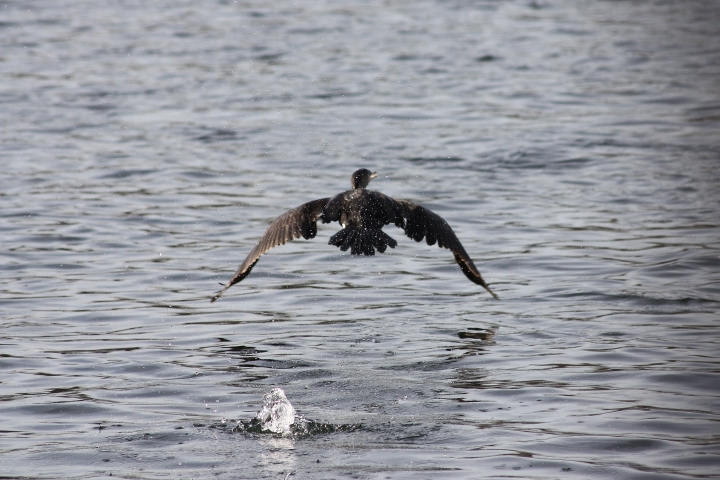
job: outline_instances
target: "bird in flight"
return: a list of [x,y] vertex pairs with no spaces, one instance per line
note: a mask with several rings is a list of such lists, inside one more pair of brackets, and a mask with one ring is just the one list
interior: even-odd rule
[[382,253],[389,247],[395,248],[398,242],[386,234],[381,228],[391,223],[404,230],[406,235],[418,242],[426,238],[427,245],[434,245],[451,250],[462,272],[473,282],[485,288],[494,298],[498,298],[484,280],[448,223],[441,217],[428,209],[406,200],[394,199],[379,192],[366,189],[368,183],[378,175],[364,168],[354,172],[351,178],[351,189],[330,198],[323,198],[306,203],[285,213],[274,220],[230,280],[211,298],[211,302],[215,301],[229,288],[247,277],[261,256],[272,248],[300,237],[310,239],[316,237],[318,220],[327,223],[338,221],[343,228],[332,236],[327,243],[337,246],[343,251],[350,249],[352,255],[375,255],[375,249]]

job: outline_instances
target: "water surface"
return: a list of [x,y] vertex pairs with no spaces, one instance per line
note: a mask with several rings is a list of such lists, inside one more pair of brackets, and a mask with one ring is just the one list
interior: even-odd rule
[[[90,3],[76,1],[0,2],[0,254],[0,476],[18,478],[337,478],[707,478],[720,472],[720,360],[720,134],[720,11],[716,2],[508,1],[335,2],[181,1]],[[446,218],[501,301],[465,279],[448,251],[413,242],[391,225],[386,231],[400,242],[396,249],[371,258],[353,258],[326,244],[338,226],[322,226],[316,240],[291,243],[264,256],[249,277],[212,305],[208,299],[232,274],[272,219],[289,208],[348,189],[350,173],[360,166],[381,173],[371,186],[389,195],[419,202]],[[250,421],[273,386],[283,388],[300,416],[323,427],[289,438],[231,428],[239,420]]]

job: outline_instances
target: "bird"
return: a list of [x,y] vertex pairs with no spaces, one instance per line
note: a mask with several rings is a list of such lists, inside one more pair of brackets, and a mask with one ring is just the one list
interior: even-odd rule
[[485,288],[494,298],[499,299],[485,281],[450,226],[444,219],[427,208],[406,200],[396,199],[366,188],[372,179],[379,175],[365,168],[360,168],[351,175],[351,189],[334,196],[308,202],[286,212],[274,220],[229,281],[210,299],[213,303],[229,288],[247,277],[262,255],[274,247],[298,238],[311,239],[317,235],[317,222],[330,223],[336,221],[344,228],[332,235],[328,242],[344,251],[350,250],[352,255],[375,255],[375,250],[383,254],[388,247],[395,248],[398,242],[381,229],[391,223],[404,230],[406,236],[419,242],[425,239],[428,245],[434,245],[451,250],[458,265],[469,280]]

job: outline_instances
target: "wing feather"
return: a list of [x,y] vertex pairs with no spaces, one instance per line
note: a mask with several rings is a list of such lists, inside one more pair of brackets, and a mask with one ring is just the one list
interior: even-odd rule
[[247,277],[261,256],[275,246],[283,245],[296,238],[304,237],[306,239],[315,238],[317,231],[317,221],[323,212],[323,208],[330,198],[323,198],[306,203],[283,214],[275,219],[267,229],[265,233],[251,251],[230,280],[218,293],[211,298],[211,303],[216,300],[229,288]]
[[404,220],[404,229],[407,236],[419,242],[425,238],[428,245],[438,244],[439,248],[446,248],[452,251],[456,261],[467,278],[486,289],[495,299],[499,297],[492,291],[484,280],[468,254],[450,226],[443,218],[426,208],[405,200],[394,200],[397,210]]

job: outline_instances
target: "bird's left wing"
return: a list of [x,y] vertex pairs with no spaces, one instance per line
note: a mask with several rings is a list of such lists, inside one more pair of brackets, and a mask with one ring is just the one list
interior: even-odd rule
[[317,233],[317,220],[323,212],[323,208],[328,202],[330,198],[323,198],[306,203],[285,213],[274,220],[227,284],[216,294],[211,298],[211,302],[217,300],[228,288],[241,281],[249,275],[252,269],[262,255],[273,247],[285,244],[294,239],[301,237],[307,239],[314,238]]

